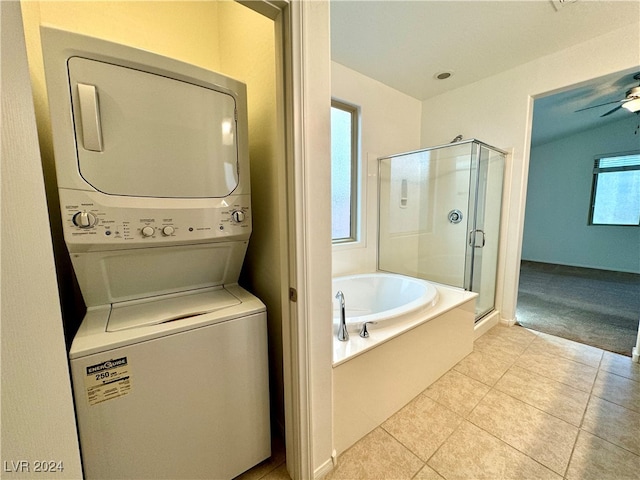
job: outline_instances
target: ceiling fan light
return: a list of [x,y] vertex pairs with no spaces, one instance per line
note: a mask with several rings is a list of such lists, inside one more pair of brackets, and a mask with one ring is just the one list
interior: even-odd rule
[[640,111],[640,98],[638,98],[631,100],[627,101],[622,104],[622,107],[629,111],[634,113]]

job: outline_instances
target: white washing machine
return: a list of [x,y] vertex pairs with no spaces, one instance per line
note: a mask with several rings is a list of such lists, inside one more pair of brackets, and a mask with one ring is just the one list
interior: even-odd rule
[[137,479],[146,478],[230,479],[270,456],[270,443],[266,314],[264,304],[237,284],[251,231],[251,216],[245,85],[233,79],[167,58],[106,41],[43,27],[42,37],[64,237],[88,309],[69,352],[84,472],[87,479]]
[[[269,411],[266,333],[264,306],[254,297],[238,287],[232,286],[122,307],[116,326],[112,325],[113,309],[99,307],[89,310],[74,341],[70,356],[81,445],[86,478],[221,479],[234,477],[269,456]],[[211,312],[167,323],[145,326],[138,325],[151,309],[163,314],[168,311],[186,312],[190,305],[196,308],[218,308]]]

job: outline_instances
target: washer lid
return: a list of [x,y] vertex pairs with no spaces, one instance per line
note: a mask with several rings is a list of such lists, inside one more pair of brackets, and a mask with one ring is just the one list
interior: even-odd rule
[[242,303],[239,299],[221,286],[213,289],[199,290],[195,293],[182,293],[162,296],[149,299],[132,301],[113,304],[107,325],[107,332],[114,332],[144,326],[160,324],[195,316],[230,307]]

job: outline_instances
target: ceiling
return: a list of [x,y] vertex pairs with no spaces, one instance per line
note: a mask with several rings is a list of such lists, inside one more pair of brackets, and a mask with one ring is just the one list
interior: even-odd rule
[[627,91],[632,87],[640,85],[638,81],[633,78],[640,68],[629,73],[620,72],[593,80],[587,83],[560,93],[536,99],[534,104],[532,136],[532,146],[543,144],[571,134],[600,126],[607,123],[622,120],[631,115],[627,110],[619,109],[603,118],[602,115],[621,105],[620,100],[624,99]]
[[[580,0],[559,6],[559,2],[550,0],[442,1],[427,0],[411,1],[396,0],[370,1],[331,0],[331,44],[332,60],[418,99],[423,100],[472,83],[617,29],[640,20],[640,1],[604,1]],[[601,119],[602,111],[597,108],[574,114],[580,108],[623,98],[627,89],[638,84],[632,78],[634,73],[622,72],[556,95],[535,100],[534,121],[549,128],[538,131],[534,128],[532,144],[549,142],[551,137],[595,127],[601,122],[620,120],[620,111]],[[454,74],[446,80],[436,80],[435,74],[447,71]]]

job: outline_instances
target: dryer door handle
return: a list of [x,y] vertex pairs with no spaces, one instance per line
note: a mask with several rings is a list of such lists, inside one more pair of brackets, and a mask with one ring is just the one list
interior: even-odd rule
[[82,126],[83,145],[86,150],[101,152],[103,151],[101,124],[97,88],[93,85],[77,83],[80,106],[80,118]]

